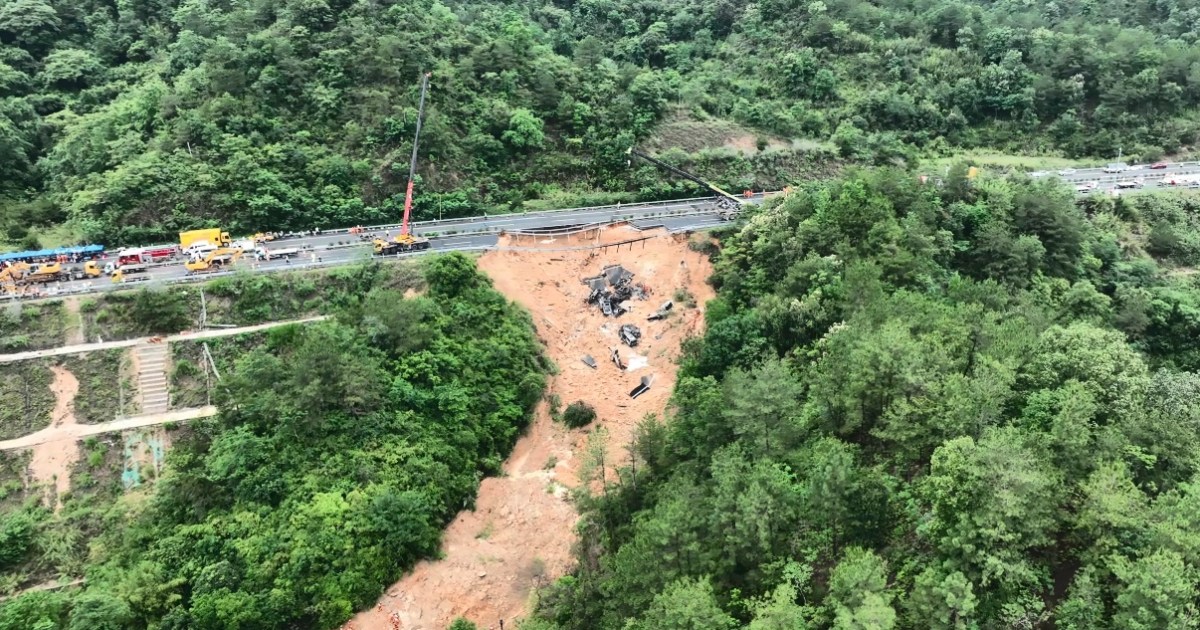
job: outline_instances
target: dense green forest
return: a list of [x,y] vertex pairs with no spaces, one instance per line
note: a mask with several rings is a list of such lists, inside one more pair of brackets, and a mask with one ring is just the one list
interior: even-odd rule
[[405,183],[420,71],[433,71],[431,103],[423,142],[417,217],[426,218],[517,207],[533,199],[562,204],[695,193],[691,185],[666,180],[650,166],[626,166],[624,148],[653,138],[665,119],[741,125],[757,135],[760,148],[771,138],[811,141],[757,156],[673,153],[672,158],[732,186],[763,188],[833,159],[888,162],[972,147],[1108,157],[1119,150],[1148,160],[1193,143],[1200,121],[1194,104],[1200,99],[1200,7],[1190,0],[1067,0],[1045,3],[926,0],[909,2],[734,0],[529,0],[524,2],[347,0],[221,1],[2,0],[0,14],[0,226],[9,244],[31,246],[46,230],[29,228],[74,220],[66,234],[112,244],[171,239],[178,228],[213,222],[235,231],[327,227],[395,218]]
[[705,334],[687,347],[668,422],[648,418],[640,427],[620,482],[584,496],[577,571],[540,595],[537,616],[523,630],[888,628],[981,629],[1052,627],[1064,630],[1196,628],[1200,570],[1200,359],[1197,353],[1200,197],[1074,198],[1055,184],[993,179],[969,185],[962,166],[953,170],[944,188],[924,186],[896,170],[855,171],[836,181],[808,185],[757,213],[721,243]]
[[[471,504],[481,477],[496,473],[543,391],[546,366],[527,314],[506,301],[465,255],[453,254],[431,260],[425,268],[426,290],[414,298],[384,287],[344,295],[334,321],[271,329],[258,348],[215,352],[226,361],[212,395],[222,414],[210,424],[189,424],[189,436],[173,445],[167,470],[147,497],[101,501],[77,478],[61,512],[51,513],[36,494],[23,501],[6,482],[0,486],[0,587],[13,587],[18,573],[86,576],[86,586],[54,592],[32,592],[0,603],[0,630],[96,630],[128,628],[332,628],[373,602],[404,569],[437,551],[442,528],[455,513]],[[82,470],[89,472],[103,464],[104,450],[91,443]],[[20,466],[0,457],[0,474]]]

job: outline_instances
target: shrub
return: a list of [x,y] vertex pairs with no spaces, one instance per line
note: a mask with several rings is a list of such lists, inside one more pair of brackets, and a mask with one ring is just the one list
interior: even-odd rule
[[579,428],[588,425],[597,417],[593,407],[582,401],[577,401],[570,404],[566,409],[562,416],[563,423],[572,428]]

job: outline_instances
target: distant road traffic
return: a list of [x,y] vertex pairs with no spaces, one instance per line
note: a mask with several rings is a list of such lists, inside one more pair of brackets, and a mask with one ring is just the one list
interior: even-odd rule
[[[696,230],[721,224],[715,197],[705,198],[541,212],[420,222],[414,224],[414,233],[430,237],[432,251],[479,250],[495,247],[501,232],[519,232],[610,223],[625,220],[642,229],[663,227],[671,231]],[[298,248],[303,251],[295,258],[255,261],[252,256],[243,257],[230,271],[189,275],[181,260],[152,264],[145,272],[127,275],[124,283],[113,283],[107,277],[50,283],[41,295],[7,299],[38,299],[208,279],[241,271],[267,272],[340,265],[374,258],[372,244],[343,229],[267,242],[266,248]],[[399,228],[393,225],[364,228],[366,232],[384,236],[395,233]],[[760,192],[748,201],[757,204],[765,198]]]
[[[479,250],[496,247],[499,232],[520,232],[627,221],[639,228],[663,227],[673,232],[710,228],[721,224],[715,197],[682,200],[428,221],[414,223],[414,233],[430,238],[432,251]],[[299,236],[267,243],[268,248],[299,248],[304,251],[295,258],[256,262],[247,255],[229,271],[190,276],[180,260],[152,265],[146,272],[127,276],[127,283],[112,283],[106,278],[53,283],[41,297],[57,297],[160,284],[203,280],[246,270],[266,272],[339,265],[374,258],[370,240],[361,240],[345,228],[314,235]],[[1103,167],[1041,172],[1030,176],[1057,178],[1074,187],[1095,181],[1098,186],[1084,194],[1109,193],[1121,184],[1141,180],[1141,187],[1121,192],[1174,190],[1182,187],[1165,186],[1162,182],[1166,176],[1200,175],[1200,162],[1168,163],[1165,168],[1151,170],[1148,165],[1120,173],[1104,173]],[[398,225],[364,227],[365,232],[386,236],[399,230]],[[758,205],[772,193],[758,193],[748,200]]]
[[1033,178],[1057,178],[1068,184],[1075,186],[1096,182],[1097,186],[1090,194],[1098,192],[1109,192],[1118,188],[1118,184],[1132,184],[1140,180],[1140,186],[1125,190],[1166,190],[1185,189],[1189,186],[1172,186],[1165,184],[1163,180],[1184,176],[1196,176],[1200,179],[1200,162],[1183,162],[1179,163],[1165,163],[1163,168],[1154,169],[1151,164],[1131,165],[1130,169],[1117,173],[1105,172],[1105,167],[1101,167],[1039,171],[1028,173]]

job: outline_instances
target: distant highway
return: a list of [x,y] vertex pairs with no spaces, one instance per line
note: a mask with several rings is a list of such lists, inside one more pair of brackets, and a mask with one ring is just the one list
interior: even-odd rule
[[[674,232],[710,228],[722,224],[714,197],[670,201],[428,221],[414,223],[414,233],[431,239],[431,251],[480,250],[496,247],[499,233],[531,231],[627,221],[642,229],[661,227]],[[257,262],[247,255],[228,272],[190,276],[180,260],[152,265],[146,273],[126,275],[127,282],[115,284],[105,278],[53,283],[40,298],[89,293],[217,277],[241,270],[264,272],[340,265],[373,258],[371,242],[349,233],[348,228],[278,240],[266,244],[267,248],[299,248],[305,251],[296,258]],[[1147,167],[1118,174],[1103,173],[1101,168],[1077,169],[1070,173],[1044,172],[1036,177],[1053,177],[1073,186],[1097,181],[1096,189],[1083,194],[1108,194],[1120,183],[1143,178],[1142,187],[1121,192],[1176,190],[1183,188],[1162,185],[1163,176],[1200,174],[1200,162],[1170,163],[1167,168],[1151,170]],[[398,225],[364,227],[365,232],[386,237],[399,231]],[[758,205],[772,193],[757,193],[749,202]]]
[[[641,229],[660,227],[673,231],[702,229],[721,224],[715,197],[672,201],[469,218],[415,223],[413,231],[430,239],[432,251],[479,250],[496,247],[500,232],[519,232],[611,223],[624,220]],[[127,275],[124,283],[114,283],[106,278],[51,283],[40,296],[27,296],[23,299],[59,297],[217,277],[241,270],[268,272],[341,265],[374,258],[371,239],[364,240],[342,229],[314,235],[292,237],[266,243],[267,249],[298,248],[303,252],[294,258],[257,261],[247,254],[227,272],[189,275],[181,260],[152,264],[146,272]],[[396,234],[399,225],[364,227],[365,232],[383,237]],[[758,204],[766,197],[760,192],[748,201]]]
[[[1165,184],[1164,180],[1180,176],[1196,176],[1200,180],[1200,162],[1182,162],[1180,163],[1166,163],[1165,168],[1151,169],[1149,164],[1131,165],[1131,169],[1118,173],[1105,173],[1103,167],[1072,169],[1064,169],[1056,171],[1037,171],[1026,174],[1034,178],[1057,178],[1073,187],[1094,182],[1097,186],[1090,194],[1098,192],[1112,192],[1120,182],[1127,184],[1141,181],[1141,185],[1135,188],[1127,188],[1121,192],[1140,190],[1146,191],[1186,189],[1190,186],[1173,186]],[[1189,188],[1200,188],[1200,184]]]

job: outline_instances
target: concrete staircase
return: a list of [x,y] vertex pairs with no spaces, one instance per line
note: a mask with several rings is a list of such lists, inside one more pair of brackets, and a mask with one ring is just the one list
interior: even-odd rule
[[137,384],[141,401],[141,414],[165,413],[169,407],[169,390],[167,378],[167,366],[169,358],[169,344],[164,341],[156,343],[142,343],[134,349],[138,365]]

